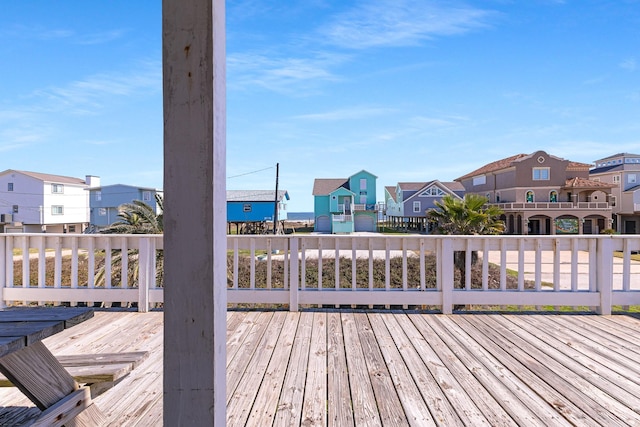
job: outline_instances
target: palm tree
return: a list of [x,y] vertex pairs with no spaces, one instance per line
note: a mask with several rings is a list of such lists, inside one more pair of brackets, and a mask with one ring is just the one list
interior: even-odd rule
[[[430,222],[435,228],[436,233],[448,235],[492,235],[504,233],[505,225],[500,218],[503,213],[501,209],[493,205],[487,205],[487,198],[476,194],[466,194],[463,199],[456,198],[450,195],[445,195],[441,200],[434,202],[437,208],[428,211],[427,215]],[[463,287],[466,280],[465,260],[466,256],[466,251],[454,251],[454,265],[460,274],[460,281],[459,288]],[[473,266],[477,261],[477,252],[473,251],[471,260]]]
[[[139,200],[135,200],[130,203],[121,204],[118,215],[119,220],[113,223],[108,227],[100,232],[104,234],[163,234],[163,213],[156,214],[153,208],[147,204]],[[163,210],[163,200],[161,196],[156,193],[155,198],[161,213]]]
[[[119,220],[99,232],[103,234],[163,234],[163,197],[156,193],[155,198],[160,213],[156,214],[153,208],[147,204],[139,200],[135,200],[130,203],[125,203],[120,206],[118,215]],[[138,250],[133,249],[128,251],[128,270],[126,273],[128,277],[128,282],[132,285],[137,283],[139,273]],[[159,250],[156,253],[156,275],[159,279],[159,285],[163,286],[163,251]],[[122,253],[120,252],[111,257],[111,267],[113,273],[122,275]],[[96,285],[104,285],[105,281],[105,267],[103,266],[97,272],[94,283]]]

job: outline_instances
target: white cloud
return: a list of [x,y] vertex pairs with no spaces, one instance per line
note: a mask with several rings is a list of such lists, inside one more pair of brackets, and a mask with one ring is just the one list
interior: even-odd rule
[[358,6],[336,17],[334,21],[320,29],[321,35],[328,42],[345,48],[360,49],[375,47],[406,46],[414,45],[435,37],[465,33],[488,25],[488,20],[494,12],[468,7],[457,7],[424,0],[385,0],[376,2],[366,1],[360,2]]
[[161,65],[157,62],[142,63],[139,68],[132,68],[125,73],[115,72],[93,75],[81,80],[71,82],[64,86],[52,87],[35,91],[33,97],[43,101],[38,105],[34,106],[34,110],[49,111],[64,111],[77,114],[87,114],[109,102],[114,97],[122,97],[145,91],[160,91],[162,87]]
[[636,58],[629,58],[624,60],[618,65],[623,69],[629,71],[635,71],[637,68],[637,63],[635,59]]
[[227,56],[227,66],[228,84],[236,89],[249,88],[257,86],[277,92],[302,95],[305,90],[313,90],[322,82],[340,80],[329,70],[346,59],[343,55],[333,55],[319,54],[309,58],[281,57],[265,54],[232,54]]
[[392,113],[394,110],[389,108],[385,108],[361,106],[356,106],[356,107],[341,109],[319,113],[310,114],[295,116],[294,118],[299,119],[319,121],[330,121],[351,120],[355,120],[368,118],[385,115]]

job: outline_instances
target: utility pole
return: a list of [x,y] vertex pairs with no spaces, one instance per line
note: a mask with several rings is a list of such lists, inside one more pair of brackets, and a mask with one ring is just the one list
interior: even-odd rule
[[276,166],[276,175],[275,196],[274,210],[273,225],[273,235],[277,234],[277,230],[278,210],[278,190],[279,168],[279,163],[277,163]]

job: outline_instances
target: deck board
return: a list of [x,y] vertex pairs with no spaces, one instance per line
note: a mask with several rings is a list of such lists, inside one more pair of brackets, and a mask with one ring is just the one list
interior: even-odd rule
[[[634,316],[474,314],[439,315],[397,311],[317,310],[298,313],[238,310],[228,312],[227,337],[228,426],[262,425],[396,426],[561,425],[593,426],[640,425],[640,319]],[[97,311],[93,318],[42,341],[57,355],[148,351],[150,356],[113,388],[94,399],[112,425],[141,427],[162,425],[163,313],[155,312]],[[15,388],[0,389],[0,425],[13,425],[38,415],[39,411]]]

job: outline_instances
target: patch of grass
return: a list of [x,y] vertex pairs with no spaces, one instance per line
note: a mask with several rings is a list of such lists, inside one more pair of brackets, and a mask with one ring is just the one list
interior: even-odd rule
[[[630,255],[630,259],[636,261],[640,261],[640,253],[635,253],[637,254],[632,254]],[[619,258],[623,258],[624,256],[623,252],[619,251],[615,251],[614,253],[614,257]]]

